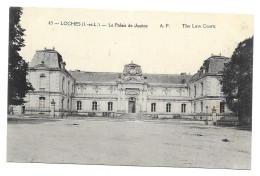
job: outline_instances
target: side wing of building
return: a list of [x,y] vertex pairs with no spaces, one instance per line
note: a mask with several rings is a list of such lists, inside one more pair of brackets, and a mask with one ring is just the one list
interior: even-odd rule
[[196,74],[194,74],[188,83],[189,91],[189,95],[191,99],[191,110],[192,114],[205,113],[211,113],[213,108],[215,108],[217,113],[231,113],[231,112],[226,105],[225,100],[225,98],[222,91],[221,92],[221,87],[220,80],[222,75],[221,71],[223,70],[224,66],[224,64],[230,61],[230,59],[222,56],[212,56],[203,62],[203,64]]
[[25,112],[29,114],[49,114],[50,110],[50,105],[51,101],[55,101],[55,110],[59,116],[61,112],[68,112],[72,110],[72,98],[74,94],[74,88],[75,80],[69,73],[65,68],[66,63],[62,59],[62,57],[57,51],[48,49],[49,50],[41,50],[36,52],[32,60],[29,64],[29,72],[27,78],[33,86],[35,90],[28,93],[25,99],[26,103],[25,104]]

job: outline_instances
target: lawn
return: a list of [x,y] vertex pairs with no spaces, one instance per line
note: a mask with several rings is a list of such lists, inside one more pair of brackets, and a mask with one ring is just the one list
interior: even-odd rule
[[76,120],[66,119],[58,120],[36,119],[9,119],[8,124],[7,151],[7,161],[14,162],[33,162],[56,163],[94,164],[117,165],[159,166],[182,167],[224,168],[243,169],[251,169],[251,131],[242,130],[232,127],[223,127],[206,125],[200,122],[172,120],[130,121],[100,120],[93,119],[83,120]]

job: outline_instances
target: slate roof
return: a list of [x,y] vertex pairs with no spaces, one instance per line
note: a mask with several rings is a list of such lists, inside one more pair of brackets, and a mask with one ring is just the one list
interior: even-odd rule
[[185,75],[175,74],[145,74],[143,75],[147,76],[147,83],[152,83],[169,84],[186,84],[190,79],[192,75],[188,75],[184,74]]
[[[189,81],[190,82],[194,81],[198,79],[204,75],[207,74],[218,74],[223,70],[224,66],[224,64],[230,61],[230,59],[226,57],[222,56],[214,56],[214,55],[208,58],[208,59],[204,61],[203,65],[197,73],[193,75]],[[205,71],[203,74],[203,69],[205,69]]]
[[111,72],[94,72],[76,71],[69,71],[70,75],[76,79],[76,81],[85,82],[98,82],[111,83],[115,83],[121,73]]
[[206,72],[211,73],[218,73],[223,70],[224,66],[224,64],[230,61],[230,59],[226,57],[222,56],[213,56],[209,58],[204,62],[205,63],[203,64],[206,68]]
[[[103,83],[101,82],[108,83],[116,83],[116,82],[121,74],[122,73],[116,72],[94,72],[76,71],[69,71],[70,75],[76,79],[76,81],[85,82],[94,82]],[[191,77],[191,75],[168,74],[167,74],[142,74],[147,77],[146,81],[148,82],[146,83],[163,84],[184,84],[188,82]]]
[[60,63],[64,60],[62,60],[62,56],[55,50],[51,49],[47,49],[43,50],[37,50],[33,58],[29,64],[30,69],[31,68],[41,64],[43,64],[48,67],[51,68],[61,68],[61,67]]

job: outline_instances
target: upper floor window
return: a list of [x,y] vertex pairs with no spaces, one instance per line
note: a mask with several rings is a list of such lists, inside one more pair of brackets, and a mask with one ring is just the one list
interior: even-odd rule
[[186,112],[186,104],[182,104],[181,107],[181,112],[184,113]]
[[68,81],[68,91],[67,91],[69,94],[70,90],[70,81]]
[[205,94],[204,93],[204,84],[205,83],[201,82],[201,95]]
[[196,85],[194,85],[194,97],[196,97],[197,93]]
[[113,111],[113,102],[108,102],[108,111]]
[[94,101],[92,103],[92,110],[95,111],[97,110],[97,103],[98,102]]
[[203,112],[203,102],[201,100],[201,112]]
[[171,112],[171,105],[172,104],[168,103],[166,105],[166,112]]
[[39,91],[45,91],[46,83],[46,78],[45,74],[40,74],[39,87]]
[[64,91],[65,78],[64,76],[62,79],[62,91]]
[[77,110],[82,110],[82,105],[81,101],[77,101]]
[[151,112],[156,112],[156,103],[151,103]]

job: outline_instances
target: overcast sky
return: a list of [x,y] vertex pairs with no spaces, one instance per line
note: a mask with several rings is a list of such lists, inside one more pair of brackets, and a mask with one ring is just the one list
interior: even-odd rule
[[[19,52],[26,61],[31,61],[36,50],[40,50],[46,48],[54,48],[63,56],[63,60],[68,64],[66,66],[67,70],[72,70],[79,69],[83,71],[110,72],[122,72],[124,65],[132,61],[137,64],[141,65],[144,73],[154,73],[177,74],[184,72],[194,74],[200,67],[205,59],[211,56],[212,53],[216,55],[220,54],[225,56],[230,57],[239,42],[253,35],[253,16],[247,15],[216,14],[194,13],[154,12],[120,11],[72,9],[24,8],[21,22],[22,28],[26,29],[24,38],[26,46]],[[94,23],[107,26],[95,27],[60,25],[67,22],[77,22]],[[134,24],[141,24],[148,25],[148,28],[120,27],[108,27],[109,23],[115,25],[115,23]],[[215,28],[192,28],[192,25],[215,25]],[[189,24],[191,28],[183,28],[183,24]],[[59,24],[48,25],[50,20]],[[164,24],[169,24],[170,27],[166,28]],[[159,28],[162,23],[164,28]]]

